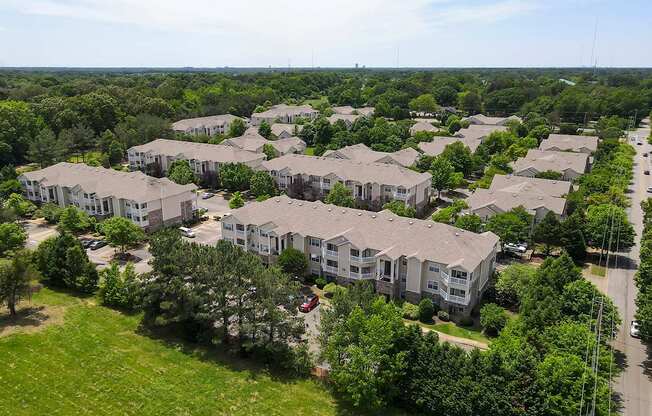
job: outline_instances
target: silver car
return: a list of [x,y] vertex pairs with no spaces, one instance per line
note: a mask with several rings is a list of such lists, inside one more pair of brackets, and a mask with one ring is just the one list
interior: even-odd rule
[[639,321],[633,320],[630,325],[630,334],[631,336],[636,338],[640,338],[640,326],[638,322]]

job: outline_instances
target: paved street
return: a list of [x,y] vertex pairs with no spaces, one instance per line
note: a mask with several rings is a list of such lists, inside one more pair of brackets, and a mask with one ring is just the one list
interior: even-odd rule
[[[652,415],[652,350],[638,339],[629,336],[629,323],[634,319],[636,290],[634,280],[639,254],[639,248],[638,243],[630,252],[616,259],[611,264],[613,268],[609,270],[608,294],[613,299],[623,318],[623,325],[619,330],[615,348],[625,355],[625,371],[617,381],[614,389],[622,394],[622,413],[627,416],[647,416]],[[634,179],[631,185],[632,206],[629,213],[639,241],[642,231],[642,213],[639,202],[652,194],[647,194],[646,189],[652,185],[652,181],[649,176],[644,175],[643,171],[650,168],[649,158],[643,157],[643,153],[651,151],[652,147],[646,142],[650,132],[649,124],[644,128],[638,129],[635,134],[643,143],[642,147],[633,142],[629,142],[636,148],[637,154],[635,158]]]

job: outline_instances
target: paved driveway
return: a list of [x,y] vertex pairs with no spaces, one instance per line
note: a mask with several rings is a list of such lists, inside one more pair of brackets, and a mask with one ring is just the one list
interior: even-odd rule
[[39,244],[43,241],[58,234],[54,225],[49,225],[42,219],[37,219],[35,220],[27,220],[22,223],[23,226],[28,235],[28,238],[25,246],[30,249],[36,249]]
[[642,147],[630,142],[636,150],[634,173],[634,178],[630,187],[632,202],[629,212],[629,217],[637,233],[636,246],[632,248],[630,252],[616,258],[610,262],[611,267],[608,271],[608,293],[620,311],[624,324],[619,328],[615,346],[625,357],[625,369],[613,389],[622,395],[623,414],[627,416],[647,416],[652,415],[652,350],[650,346],[639,339],[633,338],[629,335],[629,326],[634,317],[636,310],[635,299],[637,291],[634,281],[634,277],[639,260],[639,245],[642,229],[642,211],[640,207],[640,202],[652,195],[646,193],[646,188],[652,185],[651,177],[643,174],[643,170],[650,169],[650,161],[642,155],[652,149],[646,140],[650,133],[649,126],[638,129],[635,134],[643,143]]
[[221,236],[221,224],[219,221],[215,221],[211,215],[208,220],[200,223],[192,228],[195,234],[195,238],[182,237],[185,241],[198,243],[204,245],[216,245]]

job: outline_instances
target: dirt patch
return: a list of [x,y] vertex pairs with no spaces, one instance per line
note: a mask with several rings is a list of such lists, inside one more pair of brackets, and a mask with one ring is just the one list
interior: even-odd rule
[[11,316],[6,308],[0,308],[0,338],[17,333],[32,333],[40,331],[52,325],[59,325],[63,323],[64,319],[65,307],[61,306],[56,306],[34,305],[25,303],[21,303],[18,307],[17,316]]

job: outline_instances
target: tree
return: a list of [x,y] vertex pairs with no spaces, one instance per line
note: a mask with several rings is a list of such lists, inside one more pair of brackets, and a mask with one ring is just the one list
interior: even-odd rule
[[430,172],[432,175],[432,187],[437,190],[437,198],[440,198],[441,190],[448,189],[455,172],[453,166],[448,159],[440,155],[433,160],[430,166]]
[[180,159],[181,160],[176,160],[169,166],[167,174],[168,178],[174,182],[178,184],[183,185],[189,184],[194,182],[195,178],[194,172],[192,170],[188,161]]
[[125,268],[124,272],[120,272],[118,263],[112,262],[110,266],[100,272],[100,281],[98,293],[98,297],[104,305],[128,309],[132,309],[135,307],[138,282],[133,263],[128,262]]
[[276,150],[272,144],[267,143],[263,145],[263,152],[266,156],[266,160],[271,160],[277,157],[278,154]]
[[476,233],[480,233],[482,230],[482,219],[476,214],[468,214],[466,215],[462,215],[457,218],[454,224],[456,228],[457,227],[469,231]]
[[14,194],[20,194],[22,191],[22,187],[19,181],[15,179],[10,179],[0,182],[0,197],[6,198]]
[[494,233],[500,238],[501,246],[504,246],[505,243],[518,243],[527,240],[529,234],[532,217],[524,211],[522,207],[517,207],[507,212],[494,215],[486,223],[485,229]]
[[251,176],[250,183],[250,190],[253,195],[257,197],[264,195],[272,196],[277,194],[277,190],[276,183],[269,173],[262,171],[257,171]]
[[534,278],[536,272],[536,268],[522,264],[515,263],[509,265],[499,273],[495,286],[497,299],[500,304],[505,307],[512,308],[518,306],[522,297]]
[[45,203],[39,208],[35,215],[37,217],[41,217],[45,219],[48,224],[56,224],[59,222],[60,216],[63,210],[60,206],[54,203]]
[[563,176],[562,173],[556,171],[548,170],[547,171],[539,172],[534,176],[537,178],[553,180],[561,180],[562,176]]
[[604,252],[605,250],[614,251],[620,251],[634,246],[635,232],[633,226],[629,221],[626,213],[624,209],[615,205],[609,204],[602,204],[590,206],[587,211],[584,232],[589,245],[595,248],[599,248]]
[[12,193],[9,197],[4,204],[4,208],[11,210],[19,217],[27,217],[32,215],[36,210],[35,205],[30,201],[25,198],[21,195],[17,193]]
[[459,105],[461,109],[471,114],[476,114],[481,111],[482,103],[481,98],[477,92],[473,91],[466,91],[468,92],[461,93],[459,97]]
[[0,259],[0,303],[5,303],[12,316],[16,316],[16,306],[22,298],[30,297],[31,291],[31,287],[30,282],[38,277],[38,275],[31,261],[31,256],[29,252],[18,252],[10,259]]
[[22,163],[30,143],[45,126],[43,120],[35,114],[28,103],[19,101],[8,100],[0,101],[0,165]]
[[507,323],[507,316],[503,308],[493,303],[487,303],[480,309],[480,322],[485,332],[489,335],[497,336]]
[[251,178],[254,172],[249,166],[239,163],[228,163],[221,167],[219,173],[222,184],[226,189],[233,192],[236,191],[243,191],[249,189]]
[[114,216],[105,220],[101,225],[101,230],[109,244],[120,248],[121,253],[125,253],[127,248],[135,245],[142,241],[145,237],[143,230],[137,225],[127,218]]
[[552,246],[559,246],[561,241],[560,237],[561,233],[561,225],[555,213],[551,211],[548,211],[541,222],[540,222],[534,227],[533,240],[538,243],[544,244],[544,253],[549,256]]
[[404,217],[413,218],[416,216],[416,210],[402,201],[396,200],[392,201],[384,204],[382,208],[390,211],[397,215]]
[[123,158],[124,152],[122,147],[120,143],[116,141],[112,141],[109,145],[107,152],[108,159],[110,165],[114,165],[121,162]]
[[446,127],[447,127],[448,134],[453,135],[463,128],[460,120],[459,117],[455,116],[450,116],[447,121]]
[[306,256],[299,250],[290,247],[282,251],[278,258],[278,265],[283,271],[291,276],[302,277],[307,273],[309,265]]
[[560,223],[560,229],[559,246],[569,254],[574,260],[578,261],[584,259],[586,255],[586,243],[583,230],[585,222],[585,218],[583,213],[581,210],[574,212],[563,221]]
[[44,279],[54,286],[65,287],[85,292],[91,292],[97,287],[98,275],[94,265],[89,260],[79,241],[69,233],[64,231],[58,236],[47,239],[40,244],[34,254],[34,262]]
[[468,208],[467,204],[464,200],[459,199],[452,201],[452,204],[447,207],[437,210],[432,216],[432,221],[439,222],[448,224],[452,224],[456,222],[459,215],[463,210]]
[[228,136],[232,138],[233,137],[238,137],[242,136],[245,132],[247,128],[244,121],[239,118],[235,118],[230,124],[228,132]]
[[230,200],[229,201],[229,208],[234,209],[240,208],[244,206],[245,202],[242,195],[239,191],[236,191],[232,196]]
[[78,234],[87,230],[91,227],[92,221],[88,214],[75,206],[71,205],[62,209],[59,215],[58,226],[59,230],[69,232],[73,234]]
[[70,153],[78,153],[82,155],[82,159],[85,161],[86,152],[87,152],[94,146],[95,138],[95,133],[92,128],[90,128],[83,124],[79,124],[71,128],[63,129],[59,134],[59,140],[63,146],[68,149]]
[[259,134],[265,138],[269,139],[272,133],[270,125],[265,121],[263,120],[259,126],[258,131]]
[[453,167],[455,172],[461,172],[466,176],[470,175],[474,169],[474,160],[470,150],[464,143],[457,141],[446,146],[441,154],[442,157],[447,159]]
[[438,108],[437,102],[432,94],[423,94],[409,101],[409,107],[411,111],[424,113],[431,114],[436,112]]
[[340,182],[336,182],[333,186],[328,194],[325,199],[326,204],[332,204],[343,207],[347,207],[351,208],[354,207],[355,201],[352,195],[352,191]]
[[0,257],[2,257],[15,252],[24,246],[27,239],[27,234],[19,224],[10,222],[11,223],[0,223]]
[[432,322],[433,316],[436,312],[435,307],[431,299],[427,298],[422,298],[418,305],[419,317],[420,322],[428,323]]
[[66,152],[65,149],[57,139],[52,130],[46,128],[40,131],[29,145],[29,149],[27,153],[27,159],[38,164],[42,168],[49,166],[63,159]]

